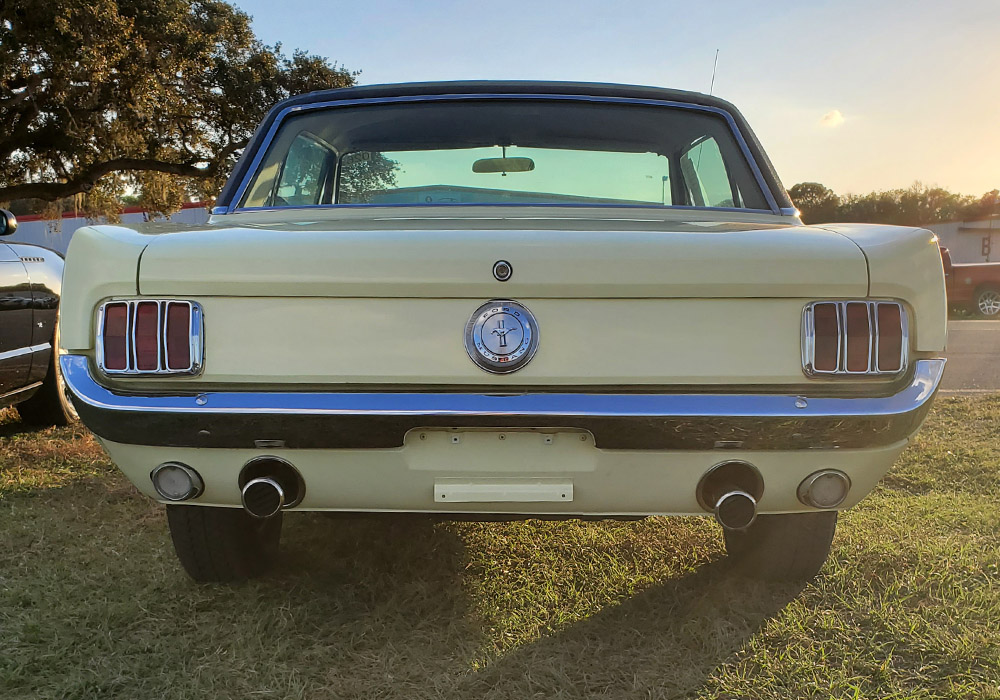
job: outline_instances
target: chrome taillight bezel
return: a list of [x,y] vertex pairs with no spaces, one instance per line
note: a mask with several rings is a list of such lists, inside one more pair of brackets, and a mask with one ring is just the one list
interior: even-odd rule
[[[851,299],[847,300],[820,300],[808,303],[803,310],[801,347],[803,372],[809,377],[816,378],[835,376],[849,376],[853,377],[876,376],[886,377],[899,376],[907,370],[909,358],[909,325],[906,307],[901,302],[880,300]],[[830,304],[836,306],[838,330],[837,368],[832,370],[815,369],[815,343],[814,306]],[[868,367],[864,370],[847,370],[847,307],[852,304],[864,304],[867,308],[869,327]],[[879,332],[878,309],[882,306],[892,306],[899,310],[901,331],[900,360],[898,369],[884,370],[879,367]]]
[[[96,358],[98,370],[107,375],[151,376],[166,375],[192,376],[202,373],[204,357],[204,314],[200,304],[189,300],[136,298],[138,299],[107,299],[98,306],[96,322]],[[136,351],[135,318],[137,306],[146,303],[157,303],[157,327],[158,341],[156,369],[141,370],[136,367]],[[183,368],[170,368],[167,355],[166,340],[167,310],[172,305],[183,305],[189,308],[189,327],[188,331],[189,345],[189,363]],[[125,304],[127,310],[126,353],[126,367],[122,369],[110,369],[106,367],[104,333],[107,306]]]

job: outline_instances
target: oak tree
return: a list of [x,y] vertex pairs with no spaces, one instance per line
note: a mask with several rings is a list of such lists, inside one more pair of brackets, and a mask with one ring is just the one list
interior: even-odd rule
[[321,57],[298,51],[287,57],[279,45],[265,46],[253,33],[248,15],[220,0],[0,0],[0,201],[28,198],[52,201],[87,192],[85,210],[114,216],[122,195],[133,190],[152,211],[170,212],[190,193],[213,197],[267,108],[290,94],[354,84],[356,74]]

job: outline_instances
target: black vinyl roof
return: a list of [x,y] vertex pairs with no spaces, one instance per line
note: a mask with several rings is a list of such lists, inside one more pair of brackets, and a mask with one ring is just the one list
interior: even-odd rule
[[443,81],[368,85],[318,91],[290,97],[278,103],[274,109],[279,111],[289,106],[346,99],[359,99],[412,96],[460,94],[540,94],[577,95],[674,101],[710,106],[736,113],[736,108],[730,103],[720,98],[695,92],[656,87],[602,83],[545,81]]
[[220,194],[216,206],[228,206],[264,137],[279,114],[288,107],[345,100],[441,95],[512,94],[572,95],[681,102],[720,109],[732,116],[779,207],[793,206],[770,161],[748,123],[734,105],[718,97],[696,92],[649,86],[602,83],[550,81],[442,81],[368,85],[317,91],[286,98],[272,107],[256,130]]

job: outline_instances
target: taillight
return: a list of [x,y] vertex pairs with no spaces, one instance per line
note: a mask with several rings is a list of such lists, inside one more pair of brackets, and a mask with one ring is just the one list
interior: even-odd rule
[[191,306],[186,303],[168,302],[166,306],[167,310],[165,326],[165,342],[167,359],[166,363],[167,369],[176,370],[181,370],[189,368],[191,364]]
[[897,372],[902,370],[905,357],[905,342],[906,336],[905,321],[901,307],[897,304],[879,303],[876,306],[877,352],[877,365],[880,371],[889,372]]
[[871,368],[871,357],[872,353],[871,342],[871,322],[868,304],[857,302],[855,303],[847,303],[844,307],[846,321],[845,325],[846,331],[846,370],[853,373],[868,372]]
[[106,370],[126,370],[128,366],[128,322],[129,308],[126,303],[109,303],[104,306],[102,317],[102,326],[103,343],[100,347],[103,351],[103,365]]
[[103,371],[110,374],[195,374],[201,370],[203,352],[202,314],[200,305],[188,301],[143,299],[107,302],[100,307],[99,314],[97,346],[98,364]]
[[134,339],[135,369],[142,371],[155,371],[159,369],[160,357],[160,333],[159,328],[160,304],[156,302],[140,302],[135,305],[134,329],[133,334]]
[[840,375],[875,375],[896,374],[905,370],[908,344],[907,318],[903,308],[898,302],[868,301],[830,301],[809,303],[804,310],[802,348],[804,371],[810,376],[827,374]]

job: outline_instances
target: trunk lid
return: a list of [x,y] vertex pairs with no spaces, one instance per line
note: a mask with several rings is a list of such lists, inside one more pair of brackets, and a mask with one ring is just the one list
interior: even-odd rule
[[[508,218],[446,218],[338,219],[303,222],[249,223],[243,226],[216,226],[155,236],[142,255],[138,278],[141,295],[312,297],[481,298],[507,297],[600,299],[633,298],[865,297],[869,289],[866,258],[856,244],[836,232],[785,223],[588,218],[584,219]],[[514,268],[511,280],[502,283],[493,278],[492,267],[497,260],[508,260]]]
[[[228,214],[223,221],[247,223],[175,232],[155,237],[141,256],[139,288],[142,295],[195,299],[204,306],[207,361],[196,383],[212,386],[266,385],[384,387],[566,387],[796,385],[804,381],[799,353],[803,304],[818,298],[864,297],[868,290],[867,261],[858,246],[840,234],[765,217],[743,222],[600,218],[587,211],[587,218],[497,217],[343,218],[291,223]],[[486,300],[513,299],[535,314],[540,341],[534,359],[512,374],[492,374],[473,364],[463,339],[470,317]],[[497,260],[510,261],[514,273],[508,282],[497,281],[491,272]]]

